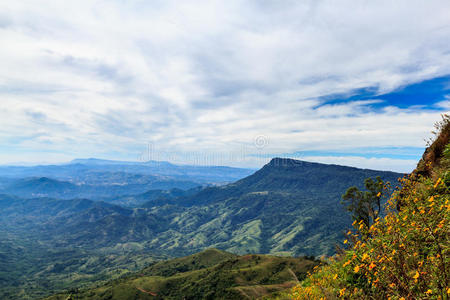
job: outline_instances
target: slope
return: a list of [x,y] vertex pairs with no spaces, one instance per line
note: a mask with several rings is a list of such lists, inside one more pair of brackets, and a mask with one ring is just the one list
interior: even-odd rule
[[[235,183],[224,186],[206,188],[191,196],[178,198],[172,201],[173,207],[184,208],[171,222],[171,232],[170,236],[163,233],[149,243],[149,247],[156,249],[166,249],[179,254],[199,251],[207,247],[214,247],[241,254],[248,253],[266,253],[292,255],[316,255],[333,253],[335,242],[350,222],[350,218],[344,211],[340,202],[341,196],[349,186],[361,184],[365,178],[380,176],[386,181],[396,182],[401,175],[397,173],[377,171],[276,158],[254,174]],[[153,205],[152,209],[157,215],[160,208]],[[171,210],[165,206],[166,213]]]
[[284,290],[295,284],[297,280],[305,277],[307,272],[311,270],[318,262],[304,258],[287,258],[264,255],[254,255],[238,256],[215,249],[209,249],[190,256],[167,261],[154,264],[133,276],[111,282],[98,288],[51,296],[48,300],[71,299],[239,299],[260,297],[278,291]]
[[348,233],[348,248],[339,255],[328,265],[323,266],[285,297],[292,299],[316,299],[341,297],[347,299],[448,299],[450,292],[450,149],[450,116],[444,115],[442,121],[436,124],[436,139],[426,150],[416,169],[407,177],[402,180],[402,186],[388,201],[386,217],[377,219],[369,228],[362,222],[354,225],[354,230]]

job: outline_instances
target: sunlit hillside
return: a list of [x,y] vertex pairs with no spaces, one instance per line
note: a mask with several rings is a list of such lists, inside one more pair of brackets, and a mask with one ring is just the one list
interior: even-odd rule
[[362,223],[353,222],[354,229],[348,231],[345,243],[347,247],[343,252],[328,260],[303,282],[294,288],[288,298],[299,299],[332,299],[336,298],[361,299],[448,299],[450,295],[450,148],[449,140],[450,134],[450,118],[446,115],[443,121],[437,125],[436,138],[427,150],[413,173],[401,180],[401,188],[394,193],[386,206],[387,214],[384,218],[379,218],[369,228]]

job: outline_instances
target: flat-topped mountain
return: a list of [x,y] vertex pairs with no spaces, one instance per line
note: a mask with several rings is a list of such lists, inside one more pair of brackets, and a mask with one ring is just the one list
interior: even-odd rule
[[395,184],[397,179],[403,174],[387,171],[380,171],[329,164],[316,163],[284,158],[274,158],[267,164],[253,174],[231,184],[219,187],[214,187],[206,188],[198,193],[186,198],[180,200],[178,204],[187,206],[209,204],[223,201],[231,197],[237,197],[248,194],[251,195],[267,195],[269,192],[287,195],[289,194],[308,195],[312,197],[319,193],[326,193],[324,198],[336,204],[340,201],[340,197],[349,186],[361,186],[365,178],[380,176],[383,180],[390,181]]

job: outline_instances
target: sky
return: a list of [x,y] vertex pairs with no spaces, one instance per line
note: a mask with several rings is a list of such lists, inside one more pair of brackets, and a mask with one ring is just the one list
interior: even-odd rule
[[0,164],[17,164],[58,163],[84,157],[137,161],[166,160],[177,163],[211,165],[225,165],[257,168],[276,156],[376,169],[410,172],[421,156],[434,124],[450,106],[450,1],[251,1],[29,1],[0,1]]

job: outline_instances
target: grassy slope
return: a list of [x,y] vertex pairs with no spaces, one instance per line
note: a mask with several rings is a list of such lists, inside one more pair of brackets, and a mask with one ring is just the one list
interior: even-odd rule
[[[265,255],[251,255],[239,256],[215,249],[209,249],[190,256],[157,263],[132,276],[113,281],[105,285],[93,289],[75,292],[70,294],[60,294],[51,297],[47,300],[71,299],[215,299],[236,299],[255,298],[289,288],[296,284],[297,279],[303,279],[310,270],[318,263],[304,258],[290,258]],[[146,292],[153,293],[157,296],[151,295]]]

